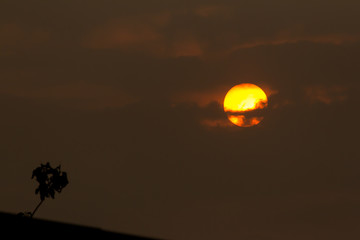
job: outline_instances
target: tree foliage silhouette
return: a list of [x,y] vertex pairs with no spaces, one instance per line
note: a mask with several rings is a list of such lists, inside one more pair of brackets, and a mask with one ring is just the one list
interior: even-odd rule
[[49,162],[45,163],[47,164],[42,164],[38,167],[34,169],[31,178],[36,180],[39,184],[34,193],[40,195],[40,202],[37,206],[32,213],[29,213],[31,218],[33,217],[35,213],[44,201],[46,198],[50,198],[55,199],[55,192],[60,193],[64,187],[68,185],[67,173],[61,171],[61,165],[55,168],[51,167]]

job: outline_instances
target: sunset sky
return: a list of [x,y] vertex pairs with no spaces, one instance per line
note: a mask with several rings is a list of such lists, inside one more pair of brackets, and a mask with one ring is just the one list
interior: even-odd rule
[[[15,213],[34,210],[40,197],[34,194],[36,182],[31,179],[32,169],[47,161],[54,167],[60,164],[69,177],[69,185],[53,200],[46,200],[36,214],[37,218],[102,228],[106,230],[172,240],[230,240],[234,239],[259,240],[332,240],[360,238],[360,156],[359,152],[360,116],[360,0],[313,0],[309,1],[271,0],[225,0],[219,1],[191,0],[70,0],[54,1],[32,0],[1,0],[0,9],[0,190],[0,212]],[[263,119],[257,126],[242,128],[230,123],[222,107],[224,97],[229,89],[240,83],[252,83],[262,88],[268,96],[268,105],[263,113]]]

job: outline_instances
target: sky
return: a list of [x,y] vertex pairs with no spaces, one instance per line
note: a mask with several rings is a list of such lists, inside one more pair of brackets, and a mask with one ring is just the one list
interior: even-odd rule
[[[201,0],[137,0],[127,1],[105,0],[67,0],[59,1],[21,0],[1,0],[0,17],[0,170],[0,212],[15,213],[34,210],[40,199],[35,193],[36,181],[31,178],[32,170],[42,163],[49,162],[54,167],[58,165],[68,174],[69,185],[53,199],[46,200],[36,214],[37,218],[101,228],[105,230],[171,240],[225,239],[276,240],[360,239],[360,200],[359,153],[360,29],[359,0],[321,0],[303,1],[275,0],[223,1]],[[229,123],[221,103],[229,88],[241,83],[253,83],[265,90],[269,101],[261,123],[252,127],[242,128]]]

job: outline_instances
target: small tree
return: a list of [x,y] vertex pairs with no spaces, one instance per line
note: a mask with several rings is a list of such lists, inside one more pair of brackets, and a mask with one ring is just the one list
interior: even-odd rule
[[67,173],[61,171],[61,165],[55,168],[51,167],[49,162],[45,164],[42,164],[38,167],[34,169],[32,175],[32,179],[36,178],[35,179],[39,184],[34,193],[40,195],[40,203],[36,207],[33,212],[19,213],[22,215],[28,215],[32,218],[45,199],[51,197],[53,200],[55,197],[55,192],[60,193],[64,187],[68,184]]

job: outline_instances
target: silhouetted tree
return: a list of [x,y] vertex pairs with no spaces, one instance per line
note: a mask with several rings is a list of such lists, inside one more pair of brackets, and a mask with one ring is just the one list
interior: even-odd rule
[[20,215],[33,217],[35,213],[44,201],[45,199],[51,197],[53,200],[55,197],[55,192],[60,193],[62,190],[68,183],[67,173],[61,171],[61,165],[55,168],[51,167],[49,162],[45,164],[42,164],[38,167],[34,169],[32,175],[32,180],[34,177],[39,184],[40,185],[36,188],[35,193],[40,195],[40,203],[36,207],[32,213],[28,212],[20,213]]

